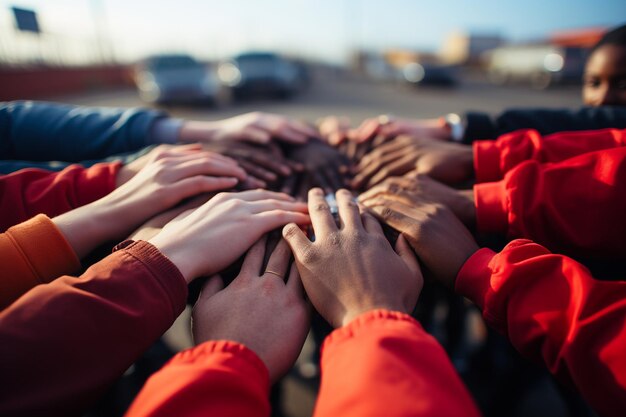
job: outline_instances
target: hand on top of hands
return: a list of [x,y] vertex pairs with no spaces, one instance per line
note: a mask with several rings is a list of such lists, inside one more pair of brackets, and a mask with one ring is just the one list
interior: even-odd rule
[[249,250],[238,276],[223,290],[221,279],[215,275],[205,284],[194,308],[192,330],[195,343],[199,344],[208,340],[229,340],[242,343],[257,354],[266,365],[269,371],[270,381],[274,382],[288,371],[298,357],[309,329],[310,319],[310,309],[304,298],[304,293],[298,271],[294,265],[289,266],[291,252],[285,242],[281,240],[272,253],[264,272],[262,267],[266,246],[266,238],[262,238]]
[[324,199],[324,194],[320,188],[310,190],[308,205],[316,240],[312,243],[297,225],[289,224],[282,231],[293,252],[306,292],[315,309],[334,327],[343,326],[359,315],[368,311],[381,308],[408,313],[412,312],[423,285],[423,279],[416,259],[404,238],[399,239],[394,250],[385,237],[381,226],[373,216],[361,212],[347,190],[339,190],[336,195],[342,227],[337,226]]

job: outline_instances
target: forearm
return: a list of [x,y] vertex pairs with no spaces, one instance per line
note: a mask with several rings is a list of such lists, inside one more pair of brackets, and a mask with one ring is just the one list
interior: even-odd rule
[[90,268],[80,277],[62,277],[47,285],[34,288],[0,314],[0,384],[3,388],[3,394],[0,398],[0,414],[16,416],[39,415],[82,415],[87,407],[117,378],[170,326],[183,309],[187,294],[187,288],[176,267],[146,242],[138,242],[129,247],[116,252]]
[[336,330],[325,341],[322,353],[322,379],[315,411],[315,416],[424,416],[438,415],[455,416],[477,416],[479,413],[442,348],[432,337],[424,332],[419,324],[405,314],[377,310],[360,316],[345,327]]
[[254,352],[235,342],[221,341],[211,341],[180,353],[149,379],[127,412],[126,417],[189,416],[204,415],[227,416],[270,416],[270,408],[268,396],[269,390],[269,380],[267,368]]

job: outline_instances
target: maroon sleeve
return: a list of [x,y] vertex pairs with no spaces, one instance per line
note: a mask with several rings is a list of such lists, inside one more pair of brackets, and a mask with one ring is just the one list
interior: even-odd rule
[[496,141],[477,141],[473,143],[474,153],[474,166],[478,183],[501,180],[505,174],[522,162],[530,160],[542,163],[553,162],[559,162],[585,153],[625,146],[626,142],[626,130],[610,129],[573,132],[562,132],[544,136],[535,130],[529,129],[524,129],[500,136]]
[[9,227],[27,220],[38,214],[44,214],[51,218],[99,199],[113,191],[116,185],[116,177],[121,165],[119,162],[97,164],[89,168],[84,168],[79,165],[72,165],[59,172],[53,172],[40,169],[24,169],[11,174],[0,176],[0,232],[4,231]]
[[540,164],[535,161],[526,161],[509,172],[501,182],[479,184],[474,187],[478,231],[506,234],[509,238],[529,238],[547,247],[553,251],[575,256],[599,259],[626,259],[626,191],[626,147],[612,149],[584,154],[558,163]]
[[198,416],[241,417],[266,417],[270,415],[269,394],[269,378],[267,368],[256,354],[241,344],[227,341],[210,341],[178,354],[158,372],[150,378],[127,412],[126,417],[167,417],[171,416],[184,417]]
[[108,385],[121,375],[172,323],[184,308],[187,291],[186,283],[177,268],[153,246],[140,240],[93,265],[80,277],[62,277],[48,284],[40,285],[28,292],[0,314],[0,415],[15,416],[52,415],[67,416],[80,415],[101,395]]
[[516,349],[524,356],[542,364],[561,381],[576,388],[601,416],[623,416],[626,409],[626,310],[626,282],[596,281],[584,266],[565,256],[553,254],[543,247],[528,240],[517,240],[510,243],[498,255],[487,249],[482,249],[469,258],[459,273],[455,289],[482,308],[483,316],[489,325],[506,335]]

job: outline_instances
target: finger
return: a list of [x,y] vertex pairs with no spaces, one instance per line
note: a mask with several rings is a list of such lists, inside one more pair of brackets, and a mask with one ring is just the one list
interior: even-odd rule
[[414,155],[409,155],[399,160],[395,161],[389,165],[385,168],[376,173],[369,181],[367,185],[369,188],[381,182],[387,178],[393,176],[399,176],[403,175],[412,170],[415,166],[416,161]]
[[261,167],[253,163],[248,160],[240,160],[239,163],[244,170],[249,174],[263,181],[268,182],[273,182],[278,178],[276,174]]
[[197,176],[193,177],[187,178],[177,182],[169,187],[170,193],[169,197],[175,200],[174,204],[185,198],[208,192],[229,189],[235,186],[239,182],[237,178],[229,177],[220,177]]
[[314,137],[319,138],[320,135],[317,129],[306,123],[298,121],[292,121],[291,120],[290,125],[291,128],[308,137]]
[[262,267],[267,239],[267,235],[264,234],[248,251],[241,266],[240,272],[237,278],[241,280],[250,277],[257,277],[261,275],[261,269]]
[[381,225],[379,221],[365,209],[361,208],[360,213],[363,225],[365,229],[368,233],[374,234],[378,234],[382,235],[384,232]]
[[363,122],[353,133],[353,138],[357,143],[361,143],[370,139],[375,135],[378,130],[380,125],[376,119],[368,119]]
[[307,142],[310,136],[318,137],[320,135],[314,131],[312,134],[307,134],[297,129],[295,129],[291,126],[287,125],[276,135],[284,141],[289,143],[298,145],[303,144]]
[[287,194],[266,190],[257,189],[238,193],[233,197],[245,201],[272,200],[291,201],[295,201],[295,199]]
[[312,188],[308,194],[308,206],[312,224],[316,235],[318,238],[338,230],[335,221],[325,200],[323,191],[319,188]]
[[360,202],[364,202],[380,195],[397,194],[401,192],[403,188],[408,188],[411,186],[409,181],[402,178],[393,177],[388,179],[383,183],[376,185],[364,192],[359,195],[358,200]]
[[295,262],[291,266],[286,285],[289,291],[300,299],[304,298],[304,288],[302,282],[301,277],[297,268]]
[[333,190],[326,178],[322,173],[316,170],[316,171],[311,172],[314,181],[316,186],[321,188],[324,190],[324,194],[329,194],[333,193]]
[[269,132],[261,128],[254,126],[248,126],[239,133],[238,139],[261,144],[266,144],[270,142],[272,137]]
[[421,269],[415,254],[404,236],[405,235],[400,234],[396,242],[395,250],[413,274],[421,273]]
[[356,156],[357,151],[358,147],[359,146],[357,142],[353,140],[348,140],[346,143],[346,149],[343,151],[348,158],[353,161],[357,161]]
[[247,176],[246,171],[237,165],[234,165],[216,160],[210,160],[203,158],[200,158],[177,164],[176,168],[174,180],[181,180],[179,179],[200,175],[235,177],[243,181]]
[[276,209],[260,213],[254,215],[254,218],[262,222],[262,229],[267,232],[283,226],[289,223],[294,223],[302,225],[306,225],[310,224],[310,217],[308,214],[296,211]]
[[249,174],[245,181],[240,181],[236,188],[242,191],[258,189],[267,187],[267,183],[266,182],[259,179],[250,175]]
[[306,236],[304,232],[296,224],[292,223],[286,225],[282,230],[282,235],[283,237],[290,247],[294,255],[297,259],[302,260],[303,256],[306,252],[310,250],[312,243]]
[[332,164],[328,164],[322,168],[322,173],[330,187],[333,192],[339,189],[344,187],[344,182],[342,177],[339,172],[339,168],[344,165],[338,166]]
[[303,202],[291,201],[286,201],[271,199],[261,200],[253,201],[249,203],[251,214],[256,214],[268,211],[275,210],[295,211],[303,213],[307,213],[308,209],[307,204]]
[[292,171],[289,165],[285,163],[279,162],[277,157],[275,161],[266,155],[259,154],[249,156],[249,160],[257,165],[266,169],[282,175],[288,175],[292,173]]
[[419,221],[414,220],[406,214],[400,211],[401,203],[396,203],[394,204],[388,204],[370,207],[370,211],[378,218],[385,223],[402,233],[414,249],[420,237]]
[[290,258],[291,260],[292,253],[287,242],[283,239],[281,239],[269,258],[264,274],[264,276],[273,275],[284,280],[287,274]]
[[287,177],[286,177],[282,184],[280,188],[280,192],[292,195],[295,193],[298,179],[298,175],[291,175]]
[[338,207],[339,215],[343,223],[347,228],[355,230],[363,230],[363,226],[358,206],[357,206],[351,193],[345,189],[340,189],[336,194],[336,198]]
[[204,283],[202,287],[199,295],[198,300],[206,300],[210,298],[216,294],[224,288],[223,280],[220,275],[213,275]]

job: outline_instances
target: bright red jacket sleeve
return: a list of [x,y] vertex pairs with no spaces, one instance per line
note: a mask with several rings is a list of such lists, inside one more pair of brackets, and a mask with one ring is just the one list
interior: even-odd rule
[[54,217],[61,214],[99,199],[113,191],[116,186],[116,177],[121,165],[119,162],[97,164],[89,168],[84,168],[79,165],[72,165],[59,172],[53,172],[40,169],[25,169],[8,175],[0,176],[0,231],[4,231],[9,227],[22,222],[38,214],[44,214],[50,217]]
[[428,335],[414,319],[404,314],[382,310],[378,310],[362,315],[344,327],[336,330],[325,341],[322,352],[322,377],[319,394],[314,413],[314,417],[333,417],[426,416],[465,417],[478,416],[479,412],[443,349],[432,336]]
[[536,130],[524,129],[500,136],[496,141],[477,141],[473,143],[474,157],[474,167],[478,183],[500,180],[509,171],[524,161],[533,160],[541,163],[554,162],[559,162],[585,153],[625,146],[626,142],[626,130],[609,129],[573,132],[562,132],[544,136],[540,135]]
[[565,256],[553,254],[543,247],[528,240],[517,240],[510,243],[498,255],[488,249],[481,249],[464,264],[457,278],[456,290],[479,306],[487,323],[505,335],[522,355],[546,366],[559,380],[576,388],[596,411],[602,416],[623,416],[626,404],[626,282],[600,281],[593,278],[585,267]]
[[227,341],[211,341],[182,352],[177,355],[158,372],[150,378],[127,412],[126,417],[168,417],[172,416],[187,417],[197,416],[242,417],[266,417],[270,415],[269,392],[269,378],[267,368],[257,355],[241,344]]
[[37,415],[72,416],[82,415],[115,379],[119,378],[137,358],[169,328],[184,307],[187,294],[187,286],[178,269],[153,246],[146,242],[138,241],[93,265],[80,277],[61,277],[50,283],[37,286],[25,294],[0,314],[0,416],[33,416]]
[[626,154],[626,147],[588,153],[554,164],[540,164],[535,161],[524,162],[506,174],[502,181],[475,185],[474,190],[477,226],[478,231],[504,234],[511,238],[526,238],[531,239],[555,251],[588,258],[603,259],[626,259]]

